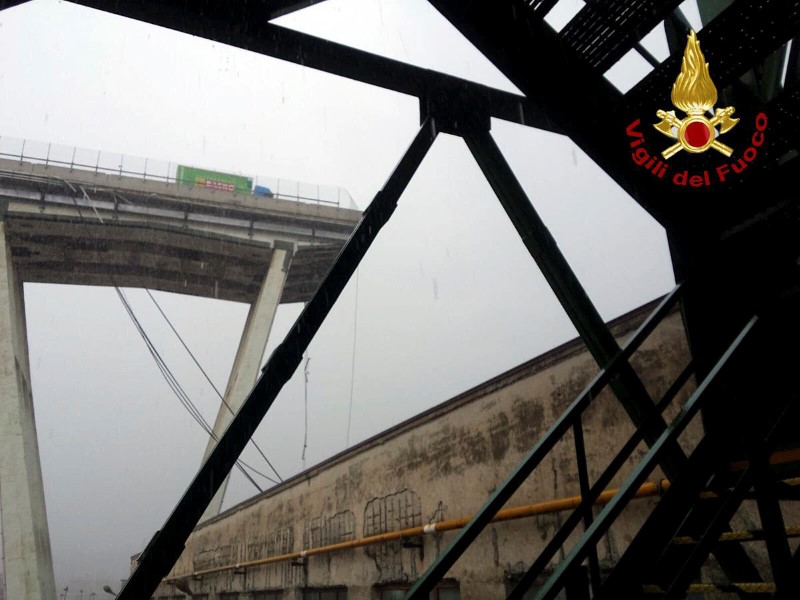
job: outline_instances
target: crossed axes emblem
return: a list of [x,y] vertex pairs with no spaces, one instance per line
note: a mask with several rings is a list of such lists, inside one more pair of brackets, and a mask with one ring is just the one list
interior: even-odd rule
[[[732,118],[735,108],[730,106],[725,108],[718,108],[711,119],[706,118],[703,114],[691,113],[684,119],[678,118],[674,110],[669,111],[657,110],[657,117],[662,118],[661,122],[653,125],[656,130],[665,135],[678,141],[660,154],[667,159],[683,149],[695,153],[703,152],[709,148],[713,148],[727,157],[731,156],[733,149],[716,139],[716,126],[720,126],[719,132],[720,136],[733,128],[740,120]],[[708,137],[705,142],[699,145],[692,141],[687,140],[687,131],[691,128],[700,131],[701,139],[704,135]]]

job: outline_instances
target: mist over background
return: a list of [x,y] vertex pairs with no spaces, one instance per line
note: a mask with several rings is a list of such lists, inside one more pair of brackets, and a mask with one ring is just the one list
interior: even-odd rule
[[[416,133],[419,121],[418,100],[252,53],[54,0],[36,0],[0,13],[0,135],[128,154],[249,175],[263,175],[342,186],[362,210],[367,207]],[[348,447],[358,442],[577,336],[575,331],[528,254],[462,140],[442,134],[401,199],[398,210],[378,238],[311,345],[307,391],[301,367],[283,390],[254,437],[284,479]],[[129,556],[140,551],[165,520],[199,466],[208,439],[168,389],[112,288],[25,284],[25,298],[34,402],[57,589],[101,593],[102,584],[116,589],[129,572]],[[567,138],[495,120],[492,133],[603,318],[609,320],[667,292],[674,283],[664,231]],[[518,91],[424,0],[331,0],[275,21],[281,25],[510,91]],[[220,390],[224,390],[248,308],[242,304],[155,292],[155,297]],[[146,331],[208,422],[213,422],[220,402],[143,290],[125,290]],[[279,307],[264,360],[303,309],[299,303]],[[642,62],[630,57],[607,74],[623,90],[648,71]],[[234,469],[223,509],[254,495],[256,489]],[[581,0],[563,0],[548,20],[558,29],[582,6]],[[655,31],[644,43],[660,60],[668,54],[662,33]],[[243,460],[268,473],[263,460],[249,445]],[[688,17],[697,22],[692,3],[683,3]],[[308,430],[304,427],[306,390]]]

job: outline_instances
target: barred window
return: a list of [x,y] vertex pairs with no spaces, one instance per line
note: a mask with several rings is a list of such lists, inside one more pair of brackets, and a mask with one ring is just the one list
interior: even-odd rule
[[303,600],[347,600],[347,589],[343,587],[339,587],[335,588],[327,588],[307,589],[303,590]]
[[[460,600],[460,591],[459,584],[455,581],[441,581],[429,595],[429,600]],[[394,584],[380,588],[379,600],[403,600],[407,592],[410,588],[410,585],[404,584]]]

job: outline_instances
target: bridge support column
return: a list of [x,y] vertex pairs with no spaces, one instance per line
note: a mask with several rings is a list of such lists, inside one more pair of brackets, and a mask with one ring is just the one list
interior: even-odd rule
[[[238,410],[257,380],[270,331],[283,289],[292,256],[292,249],[276,246],[258,297],[251,306],[233,365],[224,396],[225,402],[234,413]],[[201,522],[219,514],[229,478],[227,477],[201,518]],[[224,403],[219,409],[213,429],[215,436],[220,437],[233,418],[233,414]],[[214,439],[210,438],[202,461],[207,459],[216,444]]]
[[53,600],[56,596],[51,551],[33,406],[27,340],[22,282],[18,279],[6,238],[5,223],[0,219],[0,521],[2,526],[5,569],[6,598],[24,600]]

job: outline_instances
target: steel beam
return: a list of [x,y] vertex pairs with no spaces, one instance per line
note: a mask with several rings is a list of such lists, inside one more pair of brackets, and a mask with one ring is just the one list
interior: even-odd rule
[[266,18],[246,18],[245,2],[222,2],[204,7],[204,12],[188,10],[186,3],[180,0],[146,0],[134,2],[118,0],[74,0],[74,3],[175,30],[318,70],[423,99],[435,90],[446,91],[447,95],[461,98],[468,103],[488,106],[492,117],[557,133],[562,131],[535,102],[522,96],[388,58],[268,23]]
[[800,547],[798,547],[793,554],[790,568],[791,568],[792,577],[787,584],[781,588],[778,588],[772,600],[793,600],[800,597],[800,576],[797,574],[800,573]]
[[[287,244],[288,248],[276,247],[257,297],[251,304],[223,398],[222,397],[213,429],[213,435],[209,438],[203,458],[204,462],[212,452],[218,438],[228,426],[252,387],[257,380],[266,346],[288,274],[293,254],[293,244]],[[229,478],[227,476],[202,516],[201,521],[216,517],[221,509]]]
[[19,5],[24,4],[30,0],[0,0],[0,11]]
[[[642,441],[642,429],[638,428],[631,436],[597,479],[588,492],[581,494],[581,502],[567,518],[542,551],[515,586],[509,595],[507,600],[522,600],[529,589],[562,547],[579,523],[583,515],[591,511],[601,493],[606,490],[619,471],[625,464]],[[690,361],[662,397],[657,406],[657,413],[662,413],[684,386],[694,372],[693,363]],[[591,521],[586,528],[591,527]]]
[[[685,597],[690,584],[699,576],[700,569],[722,533],[728,529],[728,524],[734,516],[752,483],[753,477],[752,469],[748,468],[741,472],[733,488],[722,501],[716,512],[705,525],[702,538],[693,546],[692,550],[668,587],[664,600],[677,600]],[[690,502],[697,502],[697,495],[691,497]],[[703,485],[703,481],[699,481],[699,488]],[[679,510],[673,512],[680,514]]]
[[[729,347],[712,371],[697,388],[670,426],[650,449],[616,494],[593,523],[591,528],[585,532],[541,588],[540,595],[541,600],[552,600],[564,585],[569,571],[576,565],[581,563],[588,555],[589,547],[596,544],[620,514],[641,484],[660,460],[660,456],[670,442],[675,442],[699,411],[709,395],[719,389],[721,376],[731,365],[732,359],[740,348],[751,338],[753,330],[758,322],[758,318],[753,317]],[[694,452],[703,452],[704,440]],[[694,475],[690,469],[686,475]]]
[[273,352],[256,384],[211,453],[198,472],[162,528],[154,536],[138,560],[138,564],[118,596],[120,600],[137,600],[150,597],[177,560],[183,550],[185,542],[282,388],[300,364],[303,354],[379,232],[392,215],[403,192],[436,138],[436,125],[432,119],[425,119],[411,144],[383,187],[363,214],[362,219],[317,290],[279,346]]
[[[194,8],[199,11],[212,10],[223,8],[228,10],[232,21],[254,18],[261,20],[269,21],[320,3],[326,0],[259,0],[252,2],[243,2],[237,3],[224,0],[205,0],[195,3]],[[0,0],[0,10],[28,2],[30,0]]]
[[[740,418],[738,429],[707,434],[701,444],[706,450],[693,454],[686,476],[674,483],[643,526],[607,581],[599,597],[610,599],[635,595],[642,583],[654,584],[666,590],[665,598],[682,598],[698,574],[709,553],[719,551],[718,540],[753,485],[765,482],[769,454],[783,428],[795,421],[789,417],[795,398],[789,397],[774,415],[772,406],[756,418]],[[717,498],[697,503],[698,494],[704,489],[717,489],[717,485],[708,482],[708,473],[726,470],[730,451],[747,452],[752,457],[747,467],[736,472],[735,480],[722,485]],[[771,524],[773,541],[780,549],[782,567],[788,568],[791,558],[782,518],[773,514],[778,502],[773,497],[774,505],[769,506],[770,516],[763,522]],[[675,535],[682,536],[687,529],[694,542],[688,551],[676,554]],[[732,580],[762,581],[757,570],[754,575],[740,570],[732,576]],[[779,589],[781,585],[777,580],[778,571],[788,576],[789,570],[775,569],[773,562],[773,574]],[[769,598],[769,594],[759,593],[756,597]],[[725,400],[733,399],[726,393]]]
[[603,75],[590,68],[582,58],[559,37],[557,33],[522,0],[497,0],[493,2],[463,2],[459,0],[429,0],[432,5],[530,99],[534,100],[565,133],[646,210],[664,225],[668,222],[669,206],[650,194],[653,187],[651,183],[633,172],[628,153],[609,151],[609,146],[623,140],[626,123],[622,124],[624,103],[623,96]]
[[[627,0],[595,0],[587,3],[559,33],[559,38],[569,45],[592,67],[599,73],[604,73],[610,68],[630,50],[634,48],[647,59],[648,52],[637,42],[666,17],[680,4],[682,0],[641,0],[634,2]],[[654,67],[660,63],[655,61]]]
[[[800,24],[800,2],[796,0],[738,0],[722,12],[698,33],[704,55],[713,67],[713,83],[721,90],[797,35]],[[679,52],[674,53],[662,63],[661,68],[654,70],[626,94],[626,101],[630,109],[638,107],[651,107],[653,98],[663,94],[664,90],[670,88],[680,70],[683,43]]]
[[[261,0],[261,4],[263,4],[267,13],[266,17],[268,21],[321,3],[326,0]],[[230,0],[220,0],[227,6],[231,5]]]
[[[561,414],[505,480],[490,496],[484,504],[450,544],[435,560],[409,591],[406,600],[422,600],[432,591],[436,584],[505,504],[519,487],[570,429],[595,396],[609,383],[612,375],[636,350],[674,306],[682,291],[681,286],[677,286],[659,305],[638,329],[607,368],[600,371],[565,411]],[[582,501],[585,509],[590,508],[594,499]],[[593,490],[600,485],[598,481]],[[635,448],[638,442],[630,448]]]
[[[639,114],[655,113],[654,102],[670,89],[679,70],[682,54],[674,54],[624,96],[598,71],[592,68],[560,38],[558,34],[522,0],[497,0],[493,2],[463,2],[459,0],[429,0],[431,4],[493,63],[567,135],[624,190],[667,229],[673,231],[701,231],[720,216],[716,210],[706,214],[694,204],[687,208],[684,190],[658,184],[657,180],[633,168],[628,153],[612,150],[627,145],[624,135],[625,126]],[[799,0],[739,0],[699,33],[707,58],[713,59],[715,84],[721,89],[750,68],[755,59],[764,57],[794,36],[800,23]],[[730,203],[731,189],[721,188],[707,192],[707,207],[727,207]],[[731,32],[734,22],[741,44],[730,44]]]
[[[489,132],[477,130],[464,137],[468,146],[532,257],[536,263],[592,355],[601,368],[606,368],[619,353],[620,348],[611,332],[601,317],[547,228],[528,198]],[[610,383],[615,394],[636,426],[643,426],[649,417],[655,414],[655,407],[638,375],[624,362]],[[671,443],[662,465],[668,478],[677,476],[686,458],[677,443]],[[666,424],[660,416],[655,416],[646,426],[644,439],[651,446],[666,428]]]
[[792,585],[797,585],[797,581],[791,581],[797,578],[797,573],[793,571],[791,564],[791,552],[786,532],[782,511],[775,488],[775,484],[769,473],[769,457],[766,451],[755,463],[757,481],[755,486],[757,506],[764,534],[774,582],[779,589]]
[[[582,423],[582,419],[578,418],[573,426],[573,434],[581,498],[588,498],[591,492]],[[599,562],[596,548],[593,548],[588,557],[589,573],[589,579],[592,591],[592,596],[596,596],[600,587],[601,581]],[[583,511],[584,530],[588,529],[591,525],[593,520],[592,508]]]

